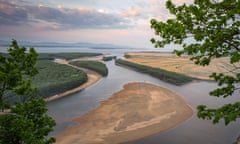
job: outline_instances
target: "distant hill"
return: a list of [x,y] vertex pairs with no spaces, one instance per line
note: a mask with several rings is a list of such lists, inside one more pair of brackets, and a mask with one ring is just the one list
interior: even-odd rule
[[[84,47],[96,49],[100,48],[103,49],[109,49],[118,48],[131,49],[131,48],[127,46],[123,46],[110,44],[105,44],[89,43],[85,42],[69,43],[52,42],[36,42],[22,41],[18,41],[18,43],[20,46],[33,47]],[[7,47],[11,44],[11,41],[0,40],[0,46]]]

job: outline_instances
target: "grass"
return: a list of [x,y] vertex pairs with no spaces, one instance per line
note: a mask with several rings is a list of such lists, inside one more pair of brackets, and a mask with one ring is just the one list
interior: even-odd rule
[[39,74],[34,77],[33,80],[33,86],[37,86],[39,90],[37,94],[39,96],[47,97],[53,95],[69,90],[78,86],[86,82],[87,80],[87,75],[83,72],[74,68],[64,65],[58,64],[48,60],[42,60],[38,61],[37,66],[39,70]]
[[39,53],[39,59],[42,60],[54,60],[56,58],[66,59],[67,60],[79,58],[84,57],[98,56],[103,54],[99,53]]
[[[206,66],[201,66],[194,64],[194,62],[190,60],[190,57],[185,55],[179,57],[174,54],[168,53],[163,53],[157,52],[159,53],[141,52],[130,52],[132,53],[127,53],[127,55],[126,60],[130,62],[136,63],[142,65],[158,68],[186,75],[194,78],[206,80],[214,80],[209,78],[209,76],[213,73],[223,73],[228,75],[232,75],[234,74],[228,70],[234,70],[234,72],[240,72],[233,69],[235,69],[233,65],[229,63],[229,58],[227,57],[218,58],[212,59],[210,65]],[[239,66],[239,63],[234,65]]]
[[[36,94],[38,97],[44,97],[44,98],[58,94],[77,87],[81,85],[86,82],[88,78],[86,73],[78,69],[68,66],[69,65],[59,64],[52,61],[56,58],[59,58],[67,60],[85,57],[98,56],[103,54],[99,53],[40,53],[39,56],[36,66],[38,68],[39,72],[32,80],[32,84],[33,86],[38,88],[38,90]],[[105,65],[99,62],[83,62],[90,64],[92,68],[90,69],[101,71],[102,75],[107,75],[108,71]],[[9,91],[7,91],[5,96],[10,102],[12,104],[17,101],[18,101],[22,98],[27,100],[30,96],[21,96],[21,98],[17,96],[13,93]],[[7,55],[9,54],[4,53],[0,53],[2,54]],[[85,66],[88,67],[90,66]]]
[[77,61],[75,62],[71,62],[70,64],[81,67],[87,68],[97,72],[103,76],[107,76],[108,74],[108,70],[105,64],[100,62],[94,61]]
[[143,73],[146,73],[157,78],[170,83],[177,85],[182,85],[186,83],[190,82],[194,79],[190,77],[185,75],[169,71],[164,70],[159,68],[155,68],[148,66],[146,66],[138,64],[121,59],[117,59],[115,62],[117,63],[115,64],[123,65],[128,67],[133,68],[133,69]]
[[110,61],[117,58],[115,57],[117,56],[105,56],[101,59],[104,61]]

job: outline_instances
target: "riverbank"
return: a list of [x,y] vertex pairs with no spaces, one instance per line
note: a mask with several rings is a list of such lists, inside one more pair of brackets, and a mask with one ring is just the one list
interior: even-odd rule
[[[195,78],[203,80],[214,80],[209,77],[212,73],[223,73],[231,75],[233,72],[237,72],[236,71],[233,64],[232,66],[229,62],[229,58],[227,57],[212,59],[210,64],[207,66],[201,66],[194,64],[194,62],[190,60],[190,56],[184,55],[180,57],[176,55],[171,53],[151,52],[130,52],[125,54],[126,60],[130,62],[150,67],[155,68],[159,68],[164,70],[181,74]],[[228,70],[233,70],[235,71],[230,71]]]
[[74,127],[70,127],[62,133],[56,137],[58,144],[68,144],[77,143],[82,144],[103,143],[103,144],[110,143],[108,144],[120,143],[137,139],[149,136],[160,132],[176,126],[191,117],[193,113],[193,111],[190,107],[181,97],[167,89],[148,83],[130,83],[125,85],[123,90],[115,93],[112,97],[105,101],[101,103],[99,107],[89,112],[78,118],[74,119],[75,122],[79,123],[79,125]]
[[64,64],[75,68],[78,69],[82,70],[83,71],[87,74],[88,79],[87,82],[86,82],[78,87],[75,88],[64,92],[53,96],[51,96],[47,98],[45,98],[45,101],[48,102],[64,97],[69,95],[80,91],[92,85],[101,79],[104,76],[102,76],[98,73],[92,70],[84,68],[79,67],[69,64],[69,61],[63,60],[59,60],[61,61],[54,61],[60,64]]
[[102,77],[101,75],[93,71],[87,73],[88,81],[78,87],[75,88],[59,94],[45,98],[45,101],[48,102],[64,97],[69,95],[80,91],[83,90],[88,87],[99,81]]
[[196,78],[194,78],[178,73],[170,71],[165,70],[160,68],[156,68],[140,64],[139,64],[125,60],[121,59],[117,59],[115,62],[115,64],[132,70],[147,74],[152,76],[163,81],[179,86],[192,82],[194,80],[196,80]]

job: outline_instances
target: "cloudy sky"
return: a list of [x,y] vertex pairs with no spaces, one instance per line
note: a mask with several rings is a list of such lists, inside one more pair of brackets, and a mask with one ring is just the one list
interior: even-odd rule
[[[84,42],[103,43],[107,43],[137,47],[152,47],[152,46],[149,40],[154,36],[153,32],[150,28],[150,19],[155,18],[163,21],[170,17],[165,7],[166,0],[87,0],[0,0],[0,40],[9,40],[13,39],[37,42]],[[171,0],[177,4],[189,3],[192,0]]]

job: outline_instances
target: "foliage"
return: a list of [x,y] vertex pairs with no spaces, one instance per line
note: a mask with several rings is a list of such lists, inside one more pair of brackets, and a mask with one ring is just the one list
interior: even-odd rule
[[118,64],[124,65],[135,69],[143,73],[145,73],[150,74],[150,75],[160,79],[167,82],[177,85],[181,85],[187,83],[187,82],[191,82],[193,78],[186,76],[182,74],[177,74],[179,73],[172,72],[157,68],[154,68],[138,64],[126,61],[121,59],[117,59],[115,62]]
[[[49,132],[53,130],[53,126],[55,125],[55,121],[50,117],[46,114],[47,110],[45,102],[43,99],[37,99],[33,98],[30,94],[34,91],[36,91],[36,88],[33,88],[31,83],[32,77],[38,73],[38,71],[35,65],[38,55],[32,47],[27,52],[27,48],[23,47],[19,47],[16,40],[13,40],[11,45],[8,50],[8,54],[1,54],[0,57],[1,61],[0,62],[0,104],[2,111],[0,114],[0,143],[3,144],[33,144],[31,143],[48,144],[52,143],[56,140],[53,138],[46,138]],[[18,96],[29,96],[26,98],[22,99],[22,101],[18,102],[14,105],[8,105],[9,101],[8,95],[5,95],[9,92],[11,92]],[[9,107],[9,113],[3,110]]]
[[107,76],[108,74],[108,70],[105,64],[100,62],[94,61],[78,61],[74,62],[71,62],[72,65],[76,65],[77,66],[87,68],[97,72],[103,76]]
[[[240,1],[236,0],[224,0],[220,1],[206,0],[195,0],[194,4],[188,5],[184,4],[180,6],[176,6],[169,0],[167,0],[166,6],[170,12],[176,18],[168,19],[166,22],[158,21],[154,19],[151,20],[151,28],[154,29],[156,35],[159,35],[161,38],[157,40],[152,37],[151,42],[157,47],[163,47],[168,44],[172,43],[181,45],[184,50],[175,51],[177,55],[186,54],[191,55],[191,58],[196,64],[204,66],[209,64],[213,58],[217,58],[225,56],[229,57],[231,64],[236,65],[240,59],[240,36]],[[226,125],[240,116],[239,110],[240,106],[238,102],[234,104],[228,104],[216,109],[212,109],[202,105],[198,107],[198,117],[206,119],[212,119],[213,123],[217,123],[220,119],[224,119]],[[214,73],[210,76],[215,79],[220,87],[210,93],[210,95],[220,97],[227,97],[233,95],[234,91],[238,89],[237,85],[240,81],[240,73],[236,71],[240,68],[236,66],[234,69],[228,71],[236,75],[232,76],[227,74],[220,74]]]
[[48,137],[48,133],[52,131],[55,124],[55,121],[46,114],[47,110],[47,108],[44,100],[42,98],[40,99],[33,99],[24,103],[17,103],[16,106],[11,108],[11,113],[1,114],[0,117],[0,143],[3,144],[34,144],[32,143],[39,144],[49,144],[55,142],[55,138],[46,138],[47,135]]
[[117,56],[105,56],[101,59],[104,61],[110,61],[117,58],[115,57]]
[[20,96],[25,95],[31,92],[32,91],[36,89],[31,86],[31,78],[39,72],[35,66],[36,61],[37,63],[37,56],[38,56],[36,52],[33,48],[30,48],[27,52],[27,48],[23,47],[19,47],[16,40],[13,40],[11,45],[9,49],[8,50],[9,55],[5,55],[1,54],[0,57],[0,108],[2,111],[6,108],[9,107],[9,102],[7,97],[5,96],[7,91],[11,91]]
[[100,53],[40,53],[39,55],[39,59],[42,60],[54,60],[56,58],[64,59],[68,60],[73,59],[84,57],[98,56],[102,54]]
[[65,65],[58,64],[48,60],[39,60],[36,66],[39,70],[39,74],[34,77],[33,80],[33,85],[39,87],[39,90],[37,94],[38,96],[42,96],[46,97],[54,95],[65,91],[76,87],[86,82],[87,80],[87,74],[82,71],[69,66]]

